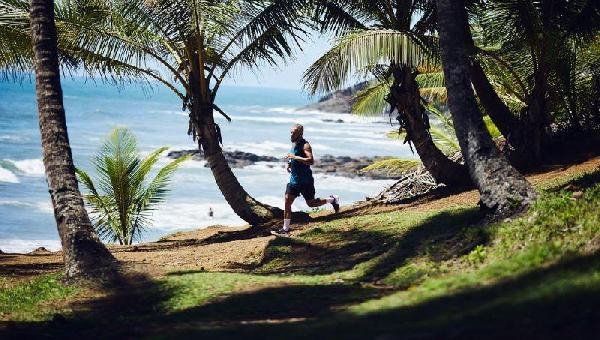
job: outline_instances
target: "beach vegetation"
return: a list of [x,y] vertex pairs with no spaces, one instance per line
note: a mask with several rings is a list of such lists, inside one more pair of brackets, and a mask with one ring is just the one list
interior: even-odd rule
[[[152,226],[152,214],[160,203],[164,202],[169,191],[168,185],[174,173],[181,164],[190,158],[186,156],[180,157],[157,170],[153,169],[168,147],[159,148],[142,158],[138,149],[136,139],[132,132],[124,128],[115,128],[110,134],[92,161],[96,174],[94,180],[85,170],[77,169],[78,180],[89,191],[84,197],[90,208],[95,228],[101,237],[112,242],[118,242],[122,245],[130,245],[135,241],[140,239],[143,232]],[[152,170],[157,173],[151,178]]]
[[[316,11],[321,31],[333,33],[337,37],[331,49],[326,52],[304,72],[305,87],[310,93],[325,92],[340,89],[356,77],[369,79],[368,86],[357,94],[352,111],[361,114],[381,115],[386,109],[393,120],[398,122],[398,132],[403,134],[403,142],[415,148],[424,166],[437,182],[452,186],[467,186],[471,181],[464,166],[449,159],[436,145],[429,132],[430,126],[426,98],[435,99],[434,93],[439,93],[441,73],[437,41],[432,32],[435,28],[435,5],[431,2],[405,0],[391,6],[371,1],[318,1]],[[420,93],[420,84],[424,92]]]
[[[504,339],[515,335],[552,336],[567,331],[571,335],[590,336],[598,317],[596,305],[600,280],[599,238],[600,173],[596,172],[570,175],[539,183],[540,199],[523,215],[484,226],[480,225],[481,215],[474,202],[448,206],[437,205],[438,209],[410,208],[350,215],[310,225],[286,239],[276,238],[265,245],[265,255],[251,269],[232,272],[174,269],[169,274],[154,278],[132,290],[100,295],[83,287],[63,288],[56,275],[42,276],[35,280],[13,281],[9,278],[1,281],[0,308],[3,317],[15,322],[14,330],[25,334],[42,329],[47,334],[57,336],[90,331],[120,337],[130,336],[132,322],[154,325],[137,329],[135,335],[190,337],[235,338],[276,337],[282,333],[293,334],[293,338],[340,337],[356,339],[381,335],[430,336],[439,339],[459,328],[464,337],[484,337],[493,332]],[[65,300],[81,304],[86,295],[91,309],[65,309]],[[124,309],[122,300],[134,297],[137,303]],[[30,321],[52,321],[38,324],[32,331]]]

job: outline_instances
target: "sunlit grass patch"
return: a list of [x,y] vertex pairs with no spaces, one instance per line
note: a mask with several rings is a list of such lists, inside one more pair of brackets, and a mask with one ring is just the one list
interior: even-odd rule
[[79,289],[76,287],[63,285],[61,281],[62,274],[56,273],[37,277],[29,281],[16,284],[9,284],[7,279],[0,279],[0,315],[0,319],[21,320],[44,320],[56,312],[51,304],[67,299],[75,294]]

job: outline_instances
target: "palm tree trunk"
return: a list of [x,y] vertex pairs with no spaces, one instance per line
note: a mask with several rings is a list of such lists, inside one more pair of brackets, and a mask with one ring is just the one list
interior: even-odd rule
[[220,127],[214,122],[213,107],[208,90],[207,82],[204,77],[203,66],[201,58],[203,51],[199,50],[195,55],[190,55],[190,64],[189,83],[191,88],[190,115],[190,134],[198,140],[199,147],[203,152],[212,172],[218,187],[228,203],[237,215],[252,226],[257,226],[275,218],[282,218],[284,213],[281,209],[261,203],[248,194],[239,182],[229,166],[224,156],[220,145],[221,141]]
[[493,142],[483,123],[482,115],[477,106],[471,84],[469,60],[469,48],[472,44],[472,38],[470,33],[464,1],[452,0],[436,0],[437,5],[439,25],[440,43],[449,104],[460,146],[471,176],[480,193],[480,200],[484,207],[491,210],[498,216],[509,214],[531,203],[536,197],[535,191],[522,175],[517,172],[501,154]]
[[224,156],[219,142],[220,138],[220,130],[213,120],[212,109],[207,109],[207,111],[199,115],[202,117],[202,122],[199,127],[198,136],[199,147],[203,150],[204,156],[208,163],[219,188],[228,203],[237,215],[252,226],[260,225],[270,220],[283,217],[283,211],[278,208],[269,206],[258,201],[248,194],[239,182],[229,166]]
[[100,241],[96,234],[85,209],[82,197],[79,191],[68,137],[60,78],[57,50],[57,35],[54,20],[53,0],[32,0],[30,13],[36,80],[36,87],[43,158],[48,185],[63,251],[66,279],[70,281],[81,278],[111,278],[116,272],[116,260]]
[[477,60],[471,60],[471,81],[483,107],[503,136],[508,140],[509,140],[512,134],[515,133],[518,128],[518,120],[506,105],[500,98],[493,87],[490,83],[483,69]]
[[394,82],[390,90],[390,102],[394,104],[401,119],[404,121],[407,139],[413,143],[418,154],[424,166],[438,183],[443,183],[451,187],[465,187],[472,183],[465,166],[451,160],[435,145],[428,130],[429,128],[428,124],[424,119],[425,111],[421,103],[421,99],[418,86],[415,79],[415,75],[410,69],[392,66],[392,70],[394,74]]

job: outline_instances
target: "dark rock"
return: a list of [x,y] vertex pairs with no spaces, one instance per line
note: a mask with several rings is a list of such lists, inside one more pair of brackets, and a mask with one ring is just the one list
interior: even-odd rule
[[[255,154],[239,151],[223,151],[225,157],[229,165],[234,168],[240,168],[260,162],[275,162],[279,161],[276,157],[268,156],[260,156]],[[182,150],[172,151],[168,153],[168,157],[176,159],[183,156],[190,155],[193,160],[200,161],[204,160],[202,151],[195,149],[191,150]],[[207,163],[204,167],[210,167]]]
[[37,248],[28,254],[36,255],[40,255],[49,254],[52,253],[47,249],[44,247],[39,247]]
[[[375,162],[387,157],[380,157],[382,156],[368,157],[363,156],[356,158],[345,156],[324,155],[319,159],[317,159],[312,167],[313,173],[324,173],[337,176],[352,177],[362,177],[374,179],[394,179],[399,178],[402,174],[390,174],[386,172],[379,172],[375,171],[367,173],[359,171]],[[225,158],[232,168],[241,168],[260,162],[272,162],[266,166],[273,168],[278,166],[284,167],[276,157],[268,156],[261,156],[240,151],[224,151]],[[170,151],[167,157],[176,158],[186,155],[191,155],[194,160],[203,160],[202,152],[198,150],[183,150],[179,151]],[[204,166],[208,167],[208,164]]]

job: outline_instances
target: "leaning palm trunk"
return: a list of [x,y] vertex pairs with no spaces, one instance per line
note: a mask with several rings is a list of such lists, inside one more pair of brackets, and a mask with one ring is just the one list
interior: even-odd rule
[[500,153],[485,128],[481,113],[477,106],[470,81],[469,60],[469,48],[472,44],[464,1],[446,0],[437,0],[437,6],[443,65],[448,95],[448,100],[461,150],[471,176],[480,193],[480,200],[484,207],[489,209],[498,216],[509,214],[531,203],[536,197],[535,191],[522,175],[517,172]]
[[275,218],[284,216],[282,210],[264,204],[258,201],[248,194],[233,173],[224,156],[219,142],[220,136],[220,132],[218,127],[213,120],[212,112],[202,115],[205,120],[198,130],[198,139],[199,147],[203,150],[205,158],[209,165],[217,185],[228,203],[237,215],[252,226],[259,225]]
[[414,144],[416,150],[424,166],[438,183],[443,183],[453,188],[469,186],[472,183],[465,166],[451,160],[435,145],[428,130],[429,126],[424,108],[421,104],[421,99],[418,86],[413,73],[408,67],[399,67],[392,65],[394,80],[390,90],[390,94],[388,98],[390,105],[397,110],[402,127],[406,130],[407,140]]
[[204,151],[204,156],[210,167],[217,185],[228,203],[237,215],[252,226],[262,224],[275,218],[284,216],[281,209],[269,206],[256,200],[246,192],[233,173],[223,154],[221,146],[221,134],[219,126],[214,122],[213,105],[204,74],[201,70],[203,63],[202,58],[190,58],[192,67],[189,75],[191,87],[190,128],[189,132],[198,142],[199,148]]
[[30,13],[36,80],[36,88],[44,165],[58,230],[61,241],[65,266],[66,280],[96,277],[113,274],[116,266],[114,258],[99,240],[93,228],[84,206],[83,200],[78,188],[67,131],[57,54],[57,35],[54,21],[53,0],[32,0]]

